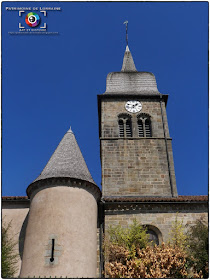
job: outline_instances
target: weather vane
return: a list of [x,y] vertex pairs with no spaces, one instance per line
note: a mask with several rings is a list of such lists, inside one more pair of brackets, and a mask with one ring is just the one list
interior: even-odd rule
[[127,25],[126,26],[126,43],[128,47],[128,21],[126,20],[123,24]]

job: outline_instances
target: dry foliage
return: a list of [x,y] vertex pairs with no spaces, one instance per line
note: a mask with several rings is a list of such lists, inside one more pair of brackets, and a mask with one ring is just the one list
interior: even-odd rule
[[[121,226],[111,227],[108,231],[109,236],[104,240],[105,260],[105,275],[110,278],[193,278],[207,278],[208,274],[208,253],[204,254],[207,247],[208,239],[205,234],[209,232],[207,227],[201,227],[200,223],[192,228],[189,235],[184,226],[182,221],[178,221],[177,216],[171,228],[169,242],[158,246],[148,242],[148,236],[146,232],[146,228],[142,227],[134,218],[133,224],[127,228],[122,228]],[[202,254],[202,260],[200,257]]]
[[190,271],[187,267],[187,257],[185,252],[180,248],[176,246],[165,245],[164,243],[161,245],[152,247],[148,246],[143,249],[136,249],[135,257],[132,257],[128,249],[118,245],[110,243],[106,251],[106,258],[107,256],[105,267],[106,275],[110,278],[202,278],[202,273],[197,273],[191,268]]

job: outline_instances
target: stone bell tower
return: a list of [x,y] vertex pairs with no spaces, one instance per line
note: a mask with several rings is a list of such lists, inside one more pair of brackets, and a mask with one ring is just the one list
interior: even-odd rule
[[35,181],[31,183],[27,189],[27,193],[31,200],[30,207],[28,224],[27,224],[20,278],[42,278],[46,277],[59,278],[96,278],[97,250],[97,202],[100,198],[100,191],[98,187],[94,182],[90,174],[71,128],[65,135],[40,175]]
[[163,95],[158,91],[155,77],[152,73],[146,72],[137,72],[129,47],[127,45],[124,57],[121,72],[113,72],[108,74],[106,84],[106,91],[103,95],[98,95],[99,121],[99,130],[101,150],[102,178],[102,197],[143,196],[170,197],[177,196],[177,192],[172,151],[171,139],[169,133],[166,111],[166,107],[168,95]]

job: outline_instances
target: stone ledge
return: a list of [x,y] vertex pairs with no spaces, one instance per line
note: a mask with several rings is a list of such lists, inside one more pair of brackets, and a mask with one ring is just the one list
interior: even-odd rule
[[[100,137],[100,140],[143,140],[150,139],[148,140],[152,139],[150,140],[157,139],[161,139],[165,140],[166,139],[163,137]],[[172,140],[172,138],[168,137],[170,138],[166,138],[168,140]]]
[[160,203],[179,202],[184,203],[201,202],[203,203],[208,202],[208,196],[206,195],[202,195],[198,196],[183,196],[171,197],[145,196],[111,196],[109,197],[105,196],[100,199],[105,203],[135,203]]

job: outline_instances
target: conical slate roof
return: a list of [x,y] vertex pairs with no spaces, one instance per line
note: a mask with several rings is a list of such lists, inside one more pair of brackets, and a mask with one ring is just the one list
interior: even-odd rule
[[121,72],[137,72],[133,59],[133,58],[130,51],[128,46],[126,46],[126,48],[124,56],[123,63],[122,67]]
[[160,94],[157,88],[156,80],[154,74],[149,72],[139,72],[137,71],[130,51],[128,46],[126,46],[121,72],[112,72],[108,74],[106,82],[106,92],[103,94],[119,94],[123,95],[132,94],[136,94],[155,95]]
[[78,145],[75,137],[71,129],[69,129],[61,141],[53,154],[45,167],[38,178],[34,182],[47,178],[64,177],[79,179],[87,181],[95,184],[85,162],[85,161]]

